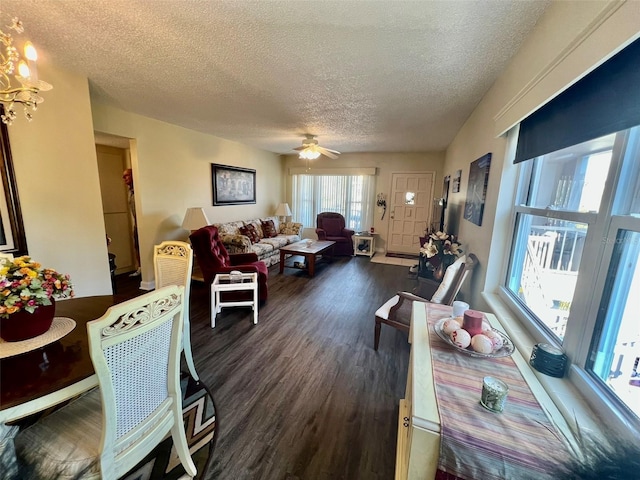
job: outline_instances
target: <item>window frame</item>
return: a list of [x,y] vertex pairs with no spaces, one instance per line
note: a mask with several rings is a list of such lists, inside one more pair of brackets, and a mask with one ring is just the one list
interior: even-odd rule
[[[631,136],[630,129],[616,133],[610,166],[598,213],[551,210],[527,206],[526,202],[535,172],[535,159],[518,164],[517,180],[507,233],[511,235],[506,244],[508,255],[504,256],[501,277],[496,294],[513,312],[520,323],[536,342],[549,343],[563,348],[569,357],[570,367],[564,381],[568,381],[582,393],[593,408],[618,421],[627,428],[640,428],[640,421],[594,372],[588,370],[589,362],[602,325],[598,326],[599,312],[605,291],[607,276],[613,257],[615,242],[605,243],[602,239],[616,236],[619,229],[623,229],[640,232],[640,216],[613,214],[616,200],[616,186],[622,183],[621,175],[624,164],[624,155]],[[518,214],[528,214],[588,224],[588,228],[576,286],[576,293],[562,344],[533,317],[531,311],[517,299],[515,294],[508,288],[510,272],[512,268],[514,244],[517,240]],[[518,130],[514,129],[516,135],[510,136],[507,146],[507,157],[517,139]],[[597,295],[580,294],[580,292],[601,292]],[[640,125],[633,133],[640,138]]]

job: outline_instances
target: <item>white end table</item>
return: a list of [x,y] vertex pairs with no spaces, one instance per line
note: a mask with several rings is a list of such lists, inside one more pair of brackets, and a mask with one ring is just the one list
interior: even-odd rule
[[[243,273],[237,276],[238,281],[231,282],[232,275],[228,274],[216,274],[214,280],[211,285],[211,328],[215,328],[215,320],[217,315],[223,307],[246,306],[251,306],[253,310],[253,325],[258,323],[258,273]],[[252,299],[244,301],[221,302],[220,297],[220,292],[243,291],[252,291]]]
[[[362,232],[357,232],[352,236],[354,249],[354,256],[361,255],[369,256],[371,258],[375,253],[375,239],[376,233]],[[363,248],[361,249],[358,247],[363,244]]]

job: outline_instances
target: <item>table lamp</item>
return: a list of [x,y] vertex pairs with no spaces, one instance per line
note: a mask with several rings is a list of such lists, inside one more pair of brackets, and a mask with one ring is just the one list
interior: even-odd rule
[[284,221],[286,221],[286,217],[291,216],[292,216],[292,213],[287,203],[280,203],[276,209],[274,215],[278,216],[281,221],[283,222],[282,217],[284,217]]
[[187,209],[184,219],[182,223],[182,229],[188,230],[192,232],[210,224],[210,222],[204,210],[204,208],[200,207],[191,207]]

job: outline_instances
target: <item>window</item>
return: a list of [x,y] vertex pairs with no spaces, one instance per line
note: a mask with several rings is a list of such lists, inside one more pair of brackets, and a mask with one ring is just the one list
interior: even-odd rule
[[508,289],[539,322],[550,333],[559,341],[563,339],[576,287],[584,246],[590,223],[595,223],[600,206],[610,164],[615,134],[590,141],[536,158],[524,173],[520,200],[516,209],[516,226],[507,285]]
[[538,338],[550,339],[559,345],[563,345],[571,359],[586,359],[575,366],[585,371],[604,395],[619,405],[624,414],[640,419],[640,261],[640,127],[635,127],[540,156],[521,164],[519,189],[516,201],[512,242],[504,291],[526,316],[526,323]]
[[323,212],[336,212],[344,215],[347,228],[357,231],[368,230],[373,223],[373,215],[375,176],[371,175],[301,175],[292,176],[292,206],[295,221],[300,222],[307,226],[315,226],[317,214]]

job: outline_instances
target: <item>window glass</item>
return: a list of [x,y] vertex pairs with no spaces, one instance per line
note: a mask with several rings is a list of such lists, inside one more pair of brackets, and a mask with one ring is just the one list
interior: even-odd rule
[[415,192],[406,192],[405,197],[405,204],[410,205],[414,205],[415,203]]
[[529,214],[519,213],[517,219],[517,226],[512,251],[512,257],[507,287],[521,302],[529,310],[536,316],[544,327],[561,341],[564,336],[577,281],[579,268],[587,232],[587,224],[566,221]]
[[604,312],[599,320],[599,333],[593,341],[596,345],[594,359],[589,368],[627,407],[640,417],[640,239],[640,232],[621,230],[615,238],[615,245],[607,283],[600,311]]
[[612,134],[542,156],[536,159],[535,168],[535,175],[531,183],[527,205],[532,207],[575,212],[598,212],[612,156],[612,150],[616,134]]
[[292,209],[294,221],[301,222],[307,227],[315,225],[317,214],[323,212],[336,212],[342,214],[345,218],[346,227],[357,231],[366,230],[373,224],[375,176],[371,175],[292,175]]

